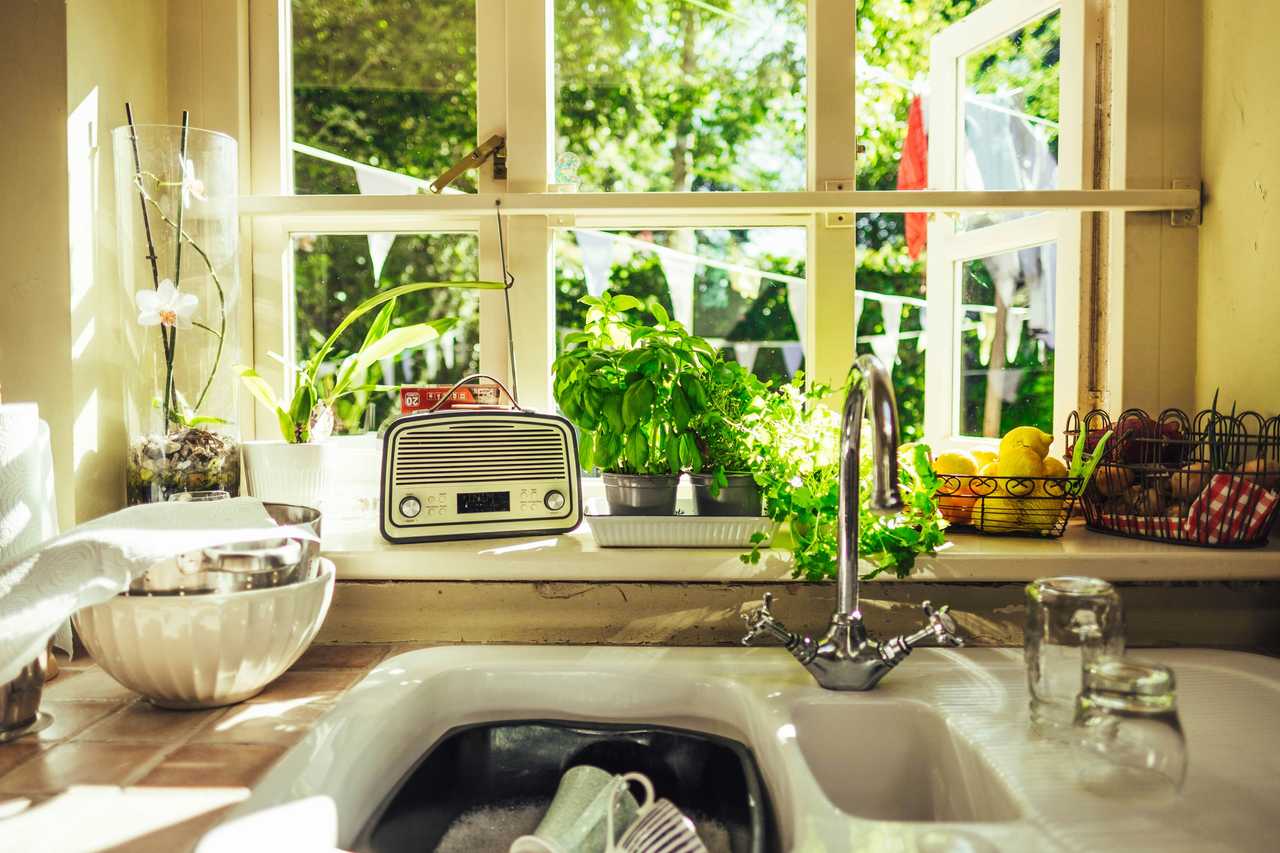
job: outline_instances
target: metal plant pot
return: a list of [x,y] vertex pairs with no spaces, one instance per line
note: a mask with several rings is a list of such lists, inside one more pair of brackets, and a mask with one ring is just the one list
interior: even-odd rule
[[602,478],[605,486],[606,498],[611,514],[615,515],[670,516],[675,514],[676,497],[679,477],[674,475],[636,475],[612,473],[603,473]]
[[13,680],[0,685],[0,743],[27,732],[38,717],[41,698],[47,675],[48,664],[52,659],[52,654],[46,649],[31,663],[22,669]]
[[701,516],[740,517],[759,517],[762,513],[762,498],[760,489],[750,474],[730,474],[726,475],[727,485],[721,488],[716,496],[712,496],[711,487],[714,477],[710,474],[692,474],[690,478],[694,488],[696,511]]

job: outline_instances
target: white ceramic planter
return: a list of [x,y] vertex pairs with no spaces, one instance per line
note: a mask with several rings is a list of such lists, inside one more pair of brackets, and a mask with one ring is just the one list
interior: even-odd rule
[[97,663],[117,681],[163,707],[181,709],[217,707],[241,701],[257,694],[292,665],[312,641],[323,622],[332,597],[335,574],[332,562],[322,559],[320,573],[313,579],[285,586],[225,594],[149,596],[119,595],[104,603],[81,610],[73,619],[80,637]]
[[264,500],[313,507],[318,507],[329,490],[329,473],[333,467],[334,447],[328,442],[293,444],[278,440],[266,441],[249,441],[242,444],[245,480],[250,495]]

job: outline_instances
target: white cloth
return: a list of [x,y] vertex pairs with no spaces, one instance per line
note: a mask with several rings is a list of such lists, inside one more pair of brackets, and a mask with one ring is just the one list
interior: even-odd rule
[[301,528],[277,526],[257,498],[237,498],[220,501],[146,504],[125,509],[79,526],[30,553],[0,566],[0,683],[8,682],[38,655],[53,634],[75,611],[107,600],[126,589],[131,579],[160,561],[202,548],[282,536],[315,541],[315,535]]

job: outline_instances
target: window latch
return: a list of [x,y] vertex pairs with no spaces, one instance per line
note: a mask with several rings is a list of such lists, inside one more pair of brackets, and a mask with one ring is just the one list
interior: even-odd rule
[[488,159],[493,158],[493,176],[495,180],[505,180],[507,176],[505,137],[495,133],[470,152],[458,160],[430,184],[431,192],[438,194],[442,192],[462,173],[468,170],[480,167]]

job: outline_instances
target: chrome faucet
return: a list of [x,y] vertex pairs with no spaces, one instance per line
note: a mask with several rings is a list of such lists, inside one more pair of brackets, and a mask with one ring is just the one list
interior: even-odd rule
[[772,596],[766,592],[763,603],[741,615],[749,628],[742,641],[744,645],[765,634],[779,640],[815,678],[823,688],[835,690],[870,690],[915,647],[929,638],[940,645],[962,645],[954,620],[944,607],[936,609],[927,601],[922,604],[927,623],[916,632],[879,643],[867,635],[858,606],[858,566],[859,460],[861,429],[866,404],[871,407],[874,490],[870,500],[873,510],[886,516],[899,512],[903,505],[899,487],[897,409],[889,374],[874,356],[862,355],[853,364],[850,388],[843,410],[840,445],[837,602],[827,633],[819,640],[789,632],[771,613]]

